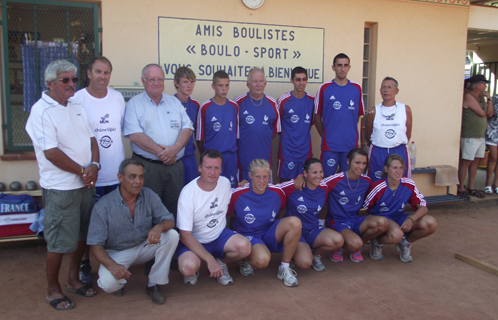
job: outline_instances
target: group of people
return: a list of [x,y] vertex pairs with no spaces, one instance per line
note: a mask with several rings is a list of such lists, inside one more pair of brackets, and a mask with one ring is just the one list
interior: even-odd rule
[[[471,195],[482,199],[486,194],[490,195],[494,193],[498,194],[498,168],[497,164],[498,154],[498,101],[496,97],[492,99],[487,89],[489,82],[485,76],[479,74],[471,77],[465,81],[464,90],[460,152],[460,156],[458,174],[459,181],[458,192],[458,196],[468,201]],[[485,156],[486,146],[489,150],[484,193],[476,189],[474,185],[476,175],[480,160]],[[465,186],[465,181],[468,172],[468,182]],[[493,173],[495,176],[493,180]]]
[[[351,66],[348,55],[338,54],[333,60],[334,79],[320,86],[316,98],[306,92],[307,72],[303,67],[293,68],[290,80],[294,88],[276,100],[264,94],[266,81],[263,69],[253,68],[247,74],[248,92],[231,100],[227,98],[230,80],[228,74],[221,70],[214,73],[212,85],[214,97],[201,104],[191,97],[195,84],[195,73],[187,67],[178,68],[174,76],[175,96],[164,95],[164,72],[158,64],[148,64],[141,70],[144,92],[132,98],[126,106],[122,95],[108,87],[112,71],[112,63],[106,57],[95,57],[88,65],[89,86],[76,92],[76,67],[65,60],[53,61],[45,69],[45,81],[48,88],[32,109],[25,128],[32,139],[38,163],[45,207],[44,232],[47,243],[47,274],[48,288],[45,301],[57,310],[73,309],[74,303],[63,294],[58,278],[63,254],[70,253],[69,274],[64,291],[86,297],[95,297],[87,244],[99,264],[97,285],[107,292],[122,297],[130,265],[148,262],[146,292],[156,304],[166,302],[160,287],[168,283],[170,264],[176,259],[185,284],[195,285],[201,260],[206,262],[210,275],[223,285],[234,283],[225,264],[231,261],[240,261],[240,274],[247,276],[268,265],[272,252],[282,252],[282,260],[276,276],[287,286],[296,286],[298,282],[292,264],[302,269],[326,270],[320,256],[328,254],[333,262],[342,262],[343,247],[349,250],[351,261],[362,262],[362,246],[370,240],[370,257],[382,260],[382,244],[396,244],[402,261],[411,262],[411,243],[432,233],[438,228],[435,219],[427,215],[426,202],[411,179],[406,145],[411,135],[411,112],[409,107],[394,100],[399,90],[396,79],[386,77],[380,86],[383,102],[367,111],[367,140],[370,147],[369,155],[358,147],[358,120],[364,115],[363,96],[360,85],[346,78]],[[279,134],[278,175],[282,184],[272,185],[272,140]],[[314,123],[322,139],[320,160],[312,158],[310,129]],[[131,142],[132,158],[125,159],[121,132]],[[227,215],[234,215],[233,230],[227,229]],[[404,208],[408,201],[415,213],[405,214]],[[195,154],[196,145],[201,155],[198,166]],[[358,215],[362,206],[368,211],[368,215]],[[280,218],[279,212],[285,208],[285,216]],[[327,224],[321,219],[326,214]]]

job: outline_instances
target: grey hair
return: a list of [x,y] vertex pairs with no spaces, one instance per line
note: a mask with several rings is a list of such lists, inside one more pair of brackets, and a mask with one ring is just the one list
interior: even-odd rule
[[55,60],[50,63],[46,68],[44,73],[45,81],[46,83],[51,82],[53,82],[57,80],[57,74],[72,71],[76,75],[77,71],[77,67],[75,65],[68,61],[64,60]]
[[151,64],[147,64],[142,70],[142,78],[145,78],[145,74],[148,68],[152,66],[155,66],[162,70],[163,76],[164,79],[165,74],[162,68],[159,64],[153,63],[149,63]]
[[263,159],[254,159],[250,164],[248,169],[249,173],[249,174],[253,175],[252,174],[256,168],[264,168],[268,169],[268,172],[271,173],[270,168],[269,162]]
[[482,82],[471,82],[468,88],[468,89],[472,90],[480,83]]
[[259,71],[263,73],[263,75],[265,75],[264,70],[262,68],[256,67],[254,67],[250,69],[247,76],[247,80],[248,84],[250,81],[250,77],[251,73],[256,72],[254,71]]
[[145,167],[143,163],[137,160],[130,158],[126,158],[128,159],[123,160],[119,166],[118,173],[124,176],[125,174],[125,170],[128,165],[132,165],[141,166],[144,170],[144,174],[145,172]]
[[398,82],[397,80],[393,78],[388,76],[389,77],[385,77],[382,81],[382,82],[387,81],[393,81],[395,83],[395,87],[398,88]]

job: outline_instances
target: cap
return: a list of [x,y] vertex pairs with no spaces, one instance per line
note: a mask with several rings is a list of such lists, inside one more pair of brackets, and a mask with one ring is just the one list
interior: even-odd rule
[[478,74],[480,75],[475,75],[468,79],[472,83],[480,83],[480,82],[489,84],[491,82],[489,81],[488,81],[484,75]]

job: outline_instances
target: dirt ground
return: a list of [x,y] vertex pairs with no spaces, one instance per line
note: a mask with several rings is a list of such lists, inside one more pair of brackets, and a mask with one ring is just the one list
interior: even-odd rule
[[[77,307],[69,311],[55,311],[44,302],[45,288],[45,248],[42,242],[31,242],[0,245],[0,319],[144,319],[345,319],[498,319],[498,277],[454,258],[456,252],[466,254],[498,267],[498,252],[496,248],[498,223],[498,199],[489,199],[486,204],[460,203],[430,207],[430,213],[438,219],[439,227],[435,234],[414,244],[412,251],[414,262],[409,264],[401,262],[394,246],[385,246],[383,260],[375,261],[369,258],[369,244],[363,250],[364,262],[359,264],[351,262],[347,257],[342,264],[335,264],[323,258],[327,271],[298,270],[299,287],[287,288],[276,277],[279,255],[274,255],[268,269],[256,270],[254,277],[244,277],[238,271],[238,263],[229,263],[229,270],[234,280],[234,285],[223,287],[210,277],[204,264],[201,268],[199,282],[194,286],[184,286],[179,271],[170,272],[170,283],[162,288],[168,302],[160,306],[152,304],[145,292],[146,278],[143,273],[144,266],[134,266],[129,269],[133,275],[126,286],[124,297],[116,297],[99,290],[96,297],[88,298],[67,294]],[[68,262],[66,257],[61,274],[61,284],[65,283]],[[98,269],[98,263],[92,260],[94,277]]]

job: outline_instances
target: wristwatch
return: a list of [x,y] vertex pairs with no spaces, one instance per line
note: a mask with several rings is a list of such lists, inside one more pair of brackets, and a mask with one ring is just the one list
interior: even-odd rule
[[91,164],[93,164],[97,166],[98,170],[102,169],[101,168],[101,164],[97,162],[91,162]]

